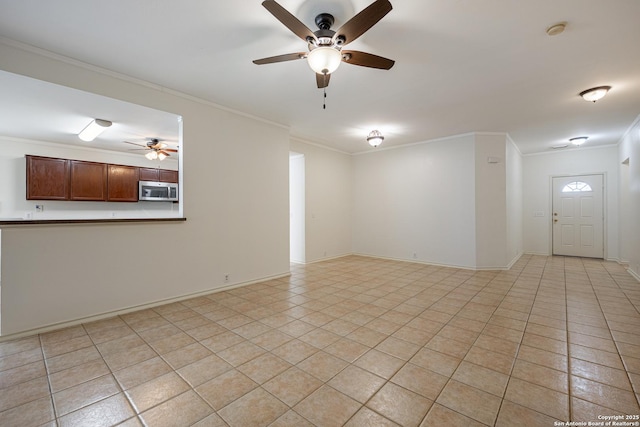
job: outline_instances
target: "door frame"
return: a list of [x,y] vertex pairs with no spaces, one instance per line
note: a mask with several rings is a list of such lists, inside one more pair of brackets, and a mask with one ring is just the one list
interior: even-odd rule
[[553,182],[554,178],[567,178],[590,175],[601,175],[603,180],[603,192],[602,196],[603,210],[603,259],[608,261],[608,181],[607,172],[603,171],[599,172],[591,172],[550,175],[549,178],[549,197],[548,224],[548,237],[549,245],[548,250],[549,256],[553,256],[553,199],[554,193]]

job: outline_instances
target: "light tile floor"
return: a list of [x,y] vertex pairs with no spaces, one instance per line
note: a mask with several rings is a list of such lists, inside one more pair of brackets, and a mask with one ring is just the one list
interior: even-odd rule
[[638,418],[640,385],[640,284],[618,264],[597,260],[557,257],[523,256],[510,271],[473,271],[352,256],[309,265],[292,265],[291,276],[0,344],[0,425],[5,426],[297,426],[553,426],[555,421],[601,421],[600,416],[625,415]]

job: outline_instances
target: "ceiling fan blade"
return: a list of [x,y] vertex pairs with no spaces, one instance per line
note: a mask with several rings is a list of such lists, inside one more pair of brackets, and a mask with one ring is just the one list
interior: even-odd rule
[[270,13],[290,30],[299,37],[307,42],[309,37],[315,40],[316,38],[313,32],[299,20],[274,0],[265,0],[262,4]]
[[348,21],[339,29],[336,32],[334,36],[334,40],[339,37],[344,38],[343,45],[354,41],[368,30],[392,10],[392,6],[389,0],[377,0],[371,4]]
[[165,155],[166,156],[170,156],[170,154],[165,150],[158,150],[158,153],[161,153]]
[[302,59],[306,57],[307,53],[303,52],[299,52],[301,53],[296,53],[286,54],[270,57],[254,60],[253,63],[259,65],[281,62],[293,60]]
[[316,73],[316,77],[317,87],[320,88],[324,88],[328,87],[330,78],[330,74],[324,74]]
[[178,150],[176,149],[170,149],[166,148],[162,150],[164,151],[171,152],[176,152],[177,154]]
[[125,143],[138,146],[147,148],[147,146],[145,145],[140,144],[127,141],[123,141],[121,142]]
[[396,61],[366,52],[347,50],[342,50],[343,58],[343,62],[355,65],[387,70],[393,67]]

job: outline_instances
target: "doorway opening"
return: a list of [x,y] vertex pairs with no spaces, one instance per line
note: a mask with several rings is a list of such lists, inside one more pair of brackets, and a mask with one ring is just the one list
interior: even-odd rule
[[306,256],[305,253],[305,158],[303,154],[294,152],[290,152],[289,179],[290,222],[290,262],[305,263]]
[[552,235],[552,254],[557,255],[599,258],[604,258],[604,177],[602,174],[552,177]]

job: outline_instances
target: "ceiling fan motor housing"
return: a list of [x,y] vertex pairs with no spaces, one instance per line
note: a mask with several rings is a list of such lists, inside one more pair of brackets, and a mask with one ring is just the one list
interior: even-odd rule
[[334,23],[335,22],[334,17],[330,14],[326,13],[322,13],[318,15],[317,15],[315,19],[316,24],[320,30],[329,30]]

